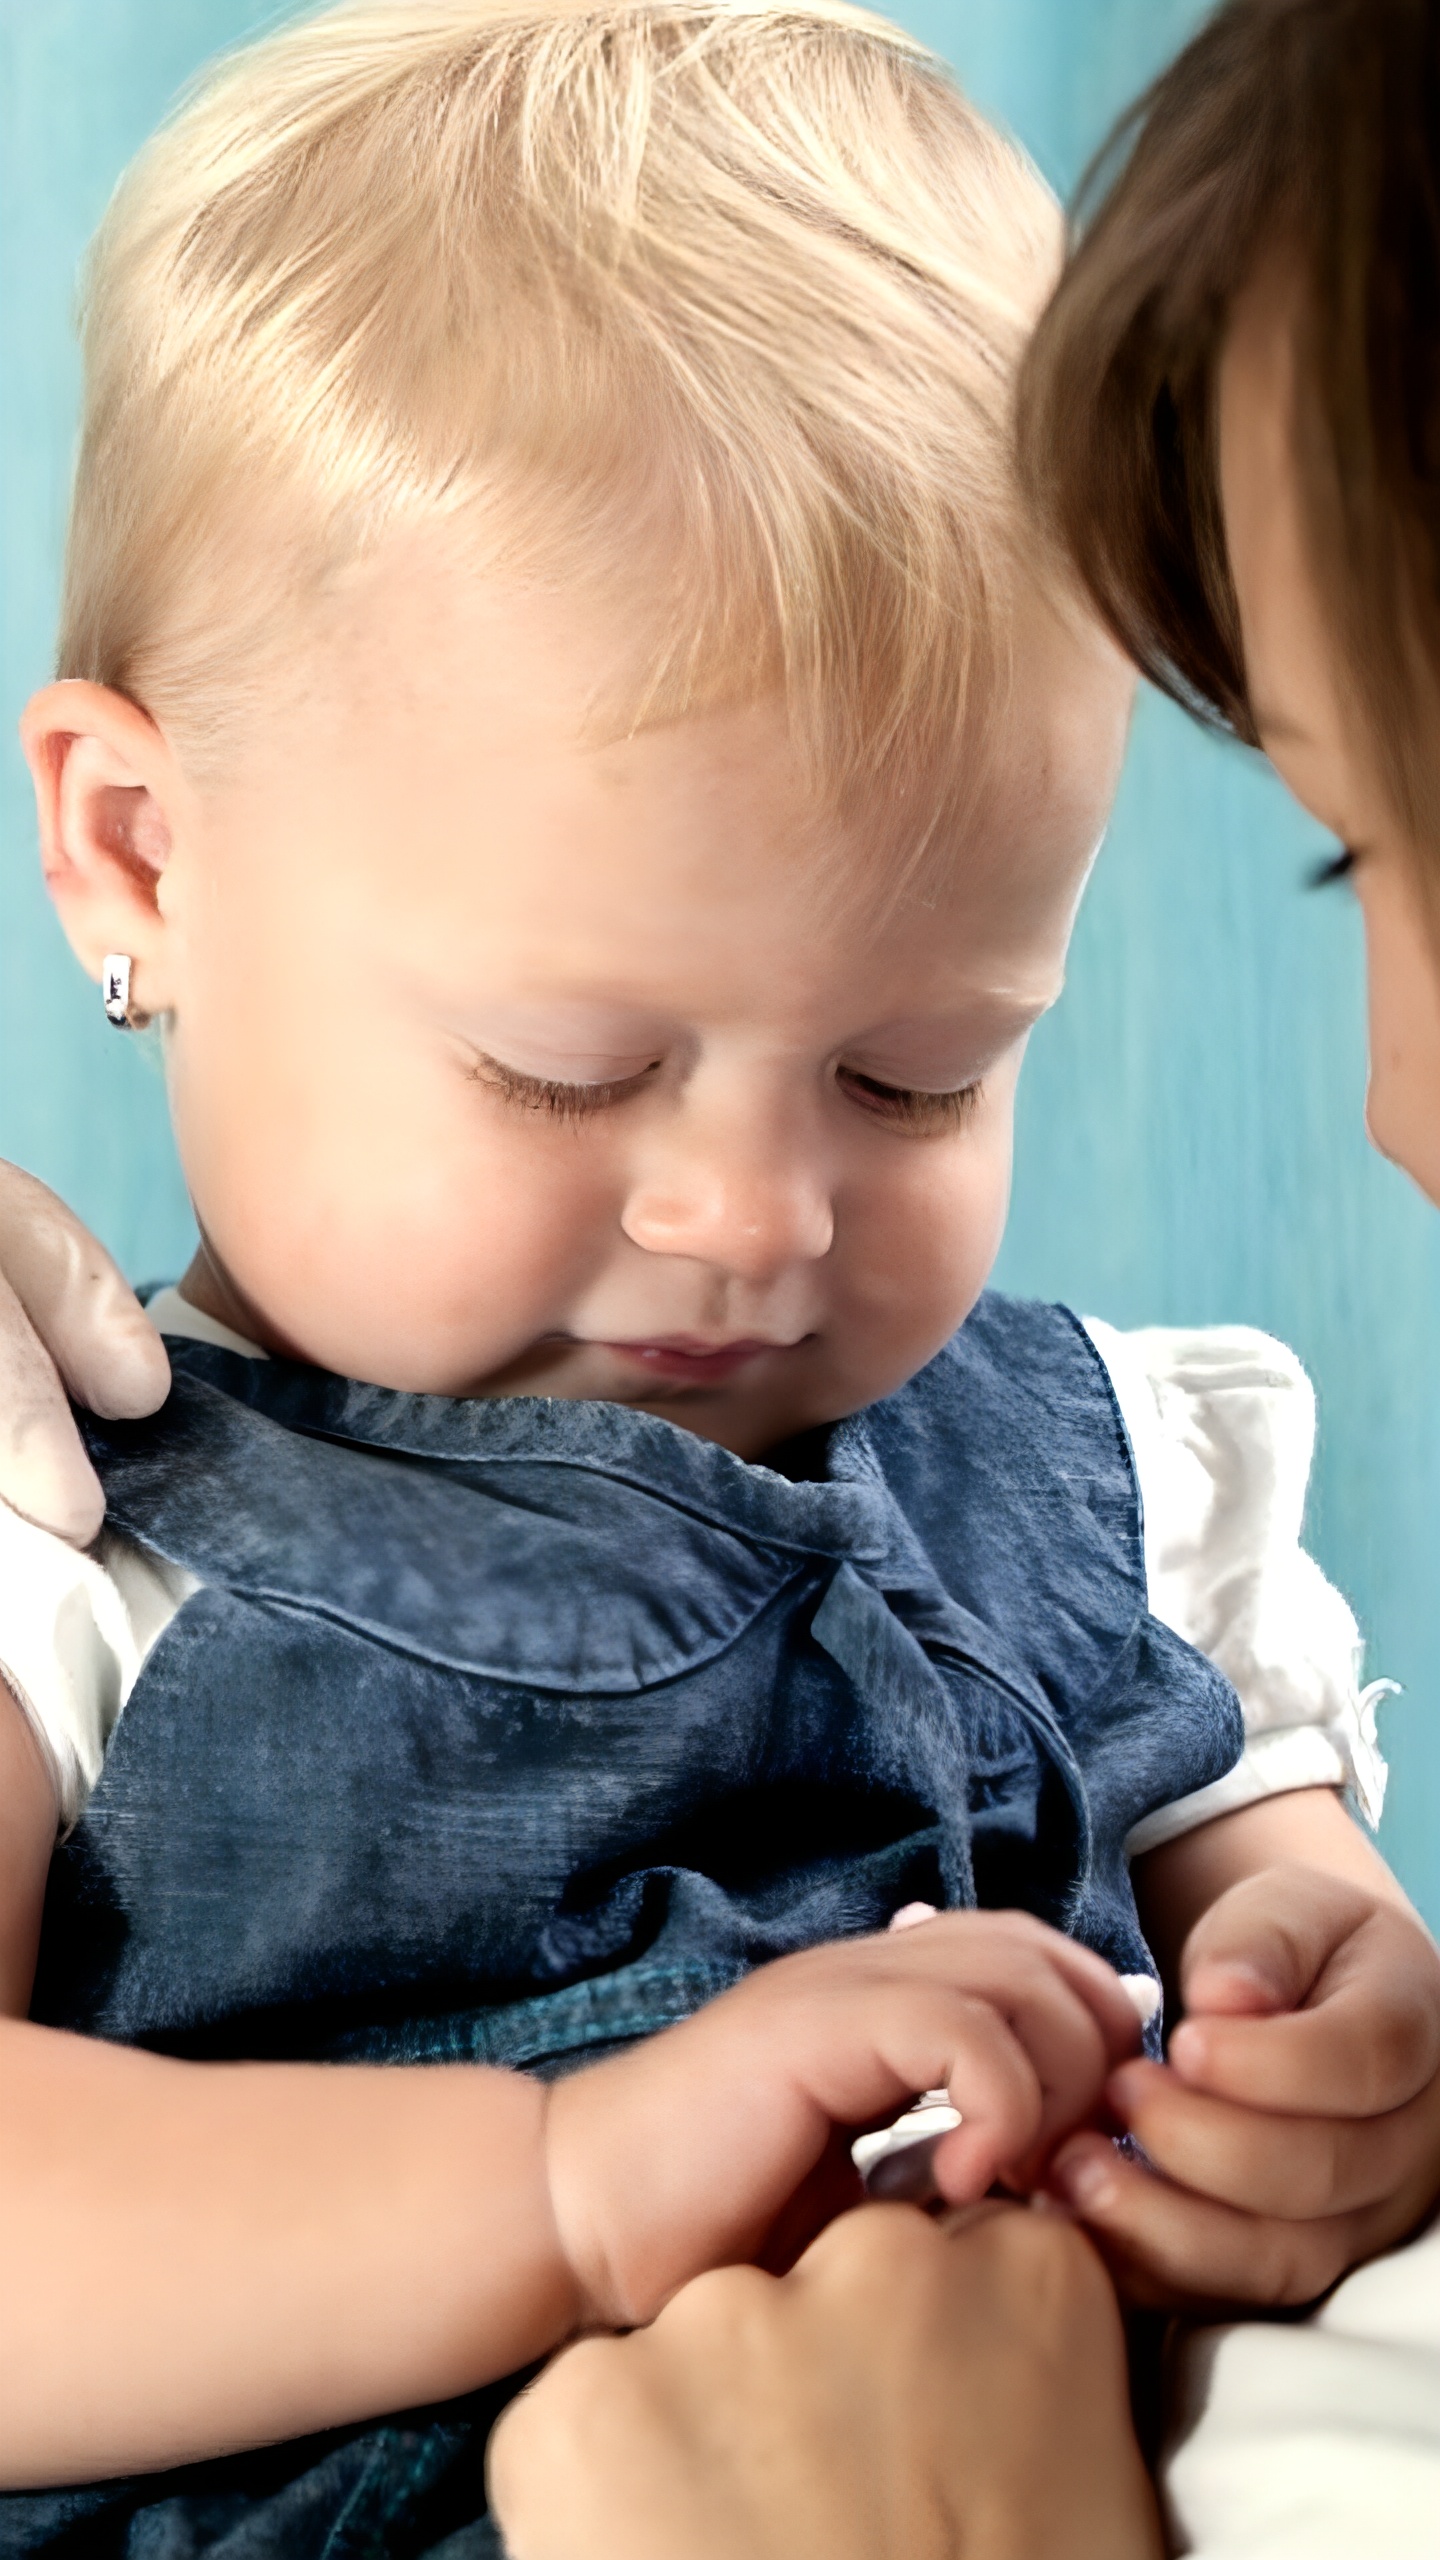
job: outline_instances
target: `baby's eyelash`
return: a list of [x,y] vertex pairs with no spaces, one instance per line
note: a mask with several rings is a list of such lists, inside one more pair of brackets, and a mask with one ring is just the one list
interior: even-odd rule
[[1345,847],[1332,856],[1325,857],[1314,864],[1308,872],[1306,884],[1311,889],[1321,889],[1344,881],[1352,875],[1356,867],[1357,855],[1353,848]]
[[958,1090],[931,1092],[891,1086],[848,1067],[837,1069],[837,1082],[862,1107],[906,1133],[921,1136],[942,1134],[965,1126],[979,1105],[983,1088],[980,1078]]
[[[470,1079],[497,1093],[507,1104],[572,1126],[635,1095],[653,1078],[659,1067],[658,1059],[630,1077],[602,1082],[577,1084],[527,1075],[477,1051],[466,1068]],[[940,1135],[966,1125],[981,1099],[981,1080],[959,1089],[937,1092],[891,1086],[852,1068],[837,1069],[837,1083],[859,1106],[908,1135]]]
[[487,1055],[476,1052],[467,1070],[471,1079],[498,1093],[504,1101],[524,1110],[573,1125],[636,1094],[653,1076],[660,1062],[656,1061],[630,1077],[603,1082],[576,1084],[526,1075]]

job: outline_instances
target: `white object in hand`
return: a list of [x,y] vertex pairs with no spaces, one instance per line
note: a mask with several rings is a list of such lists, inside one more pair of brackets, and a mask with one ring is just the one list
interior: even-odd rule
[[1120,1986],[1135,2009],[1142,2028],[1148,2027],[1159,2011],[1162,1999],[1161,1986],[1149,1973],[1119,1976]]
[[963,2119],[944,2089],[925,2093],[887,2128],[858,2137],[851,2147],[851,2157],[870,2198],[921,2203],[933,2200],[938,2192],[933,2172],[933,2155],[940,2140],[959,2126]]

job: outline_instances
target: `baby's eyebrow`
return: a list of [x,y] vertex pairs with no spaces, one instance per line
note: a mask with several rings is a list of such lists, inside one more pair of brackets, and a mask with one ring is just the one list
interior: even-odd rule
[[679,1025],[660,1016],[653,1006],[628,1005],[622,1000],[573,996],[558,992],[550,996],[501,997],[457,1002],[451,1009],[456,1028],[483,1041],[487,1036],[538,1039],[554,1044],[573,1043],[577,1049],[620,1044],[639,1050],[674,1039]]
[[1059,987],[1025,997],[988,994],[957,1005],[943,1014],[899,1019],[865,1029],[847,1045],[856,1053],[936,1057],[973,1056],[977,1063],[998,1053],[1029,1030],[1054,1001]]

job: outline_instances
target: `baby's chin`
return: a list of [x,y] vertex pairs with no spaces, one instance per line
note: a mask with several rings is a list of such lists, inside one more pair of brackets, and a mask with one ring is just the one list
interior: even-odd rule
[[804,1434],[831,1424],[892,1392],[929,1353],[902,1367],[894,1346],[847,1342],[840,1327],[811,1330],[792,1342],[671,1336],[652,1341],[611,1343],[546,1332],[515,1350],[478,1343],[472,1328],[390,1322],[375,1328],[357,1309],[355,1321],[328,1291],[304,1305],[293,1290],[270,1291],[221,1263],[212,1245],[184,1277],[184,1295],[273,1356],[289,1357],[384,1390],[470,1400],[530,1397],[608,1403],[649,1414],[753,1460]]
[[372,1356],[359,1365],[328,1358],[320,1364],[380,1386],[475,1400],[530,1397],[567,1401],[607,1403],[651,1415],[748,1459],[757,1459],[800,1434],[832,1422],[872,1399],[861,1386],[838,1377],[819,1337],[810,1336],[798,1345],[767,1349],[719,1366],[722,1375],[686,1375],[684,1362],[666,1363],[637,1357],[623,1347],[546,1336],[497,1368],[450,1360],[421,1364],[412,1359]]

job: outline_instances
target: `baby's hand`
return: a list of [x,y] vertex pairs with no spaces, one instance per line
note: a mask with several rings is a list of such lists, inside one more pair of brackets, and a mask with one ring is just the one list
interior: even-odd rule
[[1416,1917],[1384,1896],[1307,1866],[1277,1866],[1232,1886],[1191,1930],[1181,1967],[1185,2014],[1171,2039],[1167,2067],[1133,2060],[1113,2076],[1107,2101],[1161,2173],[1157,2178],[1094,2134],[1079,2133],[1054,2160],[1049,2178],[1100,2241],[1122,2286],[1141,2301],[1191,2307],[1228,2303],[1303,2304],[1328,2288],[1350,2266],[1398,2242],[1420,2223],[1440,2192],[1440,1953]]
[[897,2113],[916,2092],[945,2086],[964,2121],[937,2145],[932,2168],[940,2193],[957,2205],[981,2197],[1001,2175],[1019,2188],[1035,2182],[1055,2142],[1094,2111],[1110,2071],[1137,2046],[1137,2014],[1118,1977],[1098,1957],[1021,1914],[954,1913],[907,1931],[808,1951],[771,1964],[685,2022],[626,2054],[553,2085],[546,2118],[546,2163],[558,2235],[593,2325],[620,2327],[649,2321],[678,2287],[705,2269],[758,2256],[805,2182],[831,2172],[831,2203],[859,2201],[859,2186],[834,2137]]

